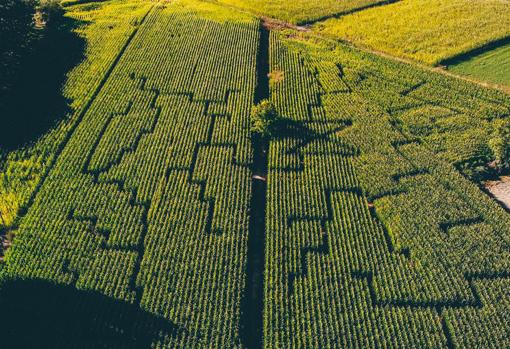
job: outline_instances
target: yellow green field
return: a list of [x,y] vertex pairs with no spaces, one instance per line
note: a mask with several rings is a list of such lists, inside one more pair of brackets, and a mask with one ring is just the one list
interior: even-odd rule
[[289,1],[275,0],[217,0],[218,3],[232,6],[247,10],[254,13],[272,17],[287,21],[296,24],[301,24],[321,19],[330,16],[343,14],[379,4],[386,3],[388,0],[314,0],[310,1],[302,0]]
[[330,19],[315,25],[315,29],[322,33],[373,49],[386,52],[393,55],[434,65],[438,64],[445,60],[465,53],[499,39],[510,36],[510,0],[485,0],[481,1],[465,0],[404,0],[396,3],[370,9],[355,13],[336,19]]

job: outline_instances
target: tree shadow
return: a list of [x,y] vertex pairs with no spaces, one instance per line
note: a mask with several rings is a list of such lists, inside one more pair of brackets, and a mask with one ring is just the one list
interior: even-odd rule
[[72,286],[58,285],[39,280],[8,280],[0,284],[0,326],[2,330],[1,347],[9,348],[150,348],[152,343],[162,338],[186,336],[187,332],[167,320],[142,310],[139,306],[110,298],[96,292],[78,290]]
[[321,135],[311,128],[306,126],[303,122],[300,122],[289,118],[283,117],[279,117],[275,122],[273,126],[274,129],[272,138],[277,140],[280,139],[291,138],[301,140],[314,139]]
[[84,58],[85,40],[72,30],[85,23],[64,16],[61,12],[57,18],[53,18],[51,24],[45,28],[36,31],[37,39],[31,41],[31,46],[28,51],[13,68],[9,77],[12,81],[4,82],[10,87],[6,90],[0,91],[0,150],[5,151],[15,150],[35,141],[52,127],[70,111],[70,101],[63,96],[62,88],[66,79],[66,74]]

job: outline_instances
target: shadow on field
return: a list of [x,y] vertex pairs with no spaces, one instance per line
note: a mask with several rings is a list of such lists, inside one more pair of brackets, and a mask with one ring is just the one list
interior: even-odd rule
[[9,280],[0,285],[0,325],[1,331],[0,346],[4,348],[150,348],[152,342],[167,336],[173,337],[183,335],[183,331],[168,321],[144,311],[137,305],[133,305],[107,297],[95,292],[78,290],[70,286],[63,286],[41,281]]
[[17,149],[36,140],[64,117],[69,110],[69,102],[62,94],[62,87],[66,78],[66,74],[84,58],[85,40],[72,31],[82,23],[66,17],[62,13],[43,29],[34,30],[36,38],[30,41],[30,47],[26,48],[19,61],[11,64],[9,80],[1,83],[9,87],[4,90],[0,90],[0,150],[8,151]]
[[274,132],[274,136],[273,138],[277,139],[292,138],[296,139],[301,140],[313,139],[319,136],[319,133],[308,127],[305,123],[293,120],[293,119],[281,117],[275,123],[274,127],[277,132]]
[[510,44],[510,36],[504,38],[493,41],[472,50],[450,58],[444,60],[440,62],[440,65],[447,66],[458,64],[469,60],[477,56]]

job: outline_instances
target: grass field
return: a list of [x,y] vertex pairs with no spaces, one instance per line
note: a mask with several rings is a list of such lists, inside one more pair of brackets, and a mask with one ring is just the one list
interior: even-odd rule
[[433,0],[429,1],[419,0],[403,0],[393,4],[366,10],[336,19],[331,19],[314,26],[319,32],[397,56],[420,61],[432,65],[438,64],[442,61],[465,53],[499,39],[510,36],[510,2],[506,0],[486,0],[482,1],[462,0]]
[[492,82],[492,83],[504,85],[510,88],[510,43],[472,57],[466,60],[450,66],[447,69],[453,72],[470,77],[478,80]]
[[233,6],[250,11],[257,14],[273,17],[279,19],[295,24],[302,24],[318,20],[325,17],[347,13],[371,6],[387,2],[384,0],[322,0],[324,1],[316,0],[309,1],[301,0],[292,1],[278,0],[216,0],[220,3]]
[[[373,54],[306,32],[265,26],[256,16],[200,0],[122,2],[112,0],[70,6],[67,14],[88,22],[79,29],[88,42],[85,60],[70,73],[64,90],[75,102],[73,116],[45,138],[48,160],[38,173],[33,199],[26,201],[26,213],[18,218],[14,239],[0,266],[1,346],[20,348],[389,348],[510,348],[510,215],[478,187],[465,165],[478,161],[485,164],[495,160],[488,143],[501,128],[508,127],[510,104],[508,94],[426,69]],[[261,101],[270,102],[277,116],[271,138],[264,139],[250,133],[251,115]],[[115,31],[114,39],[100,39],[107,30]],[[21,186],[24,179],[14,173]]]

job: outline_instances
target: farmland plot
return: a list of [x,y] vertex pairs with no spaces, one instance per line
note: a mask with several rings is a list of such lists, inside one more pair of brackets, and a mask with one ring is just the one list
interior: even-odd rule
[[[85,295],[102,295],[140,308],[165,320],[168,326],[149,339],[153,345],[168,347],[231,347],[239,344],[240,301],[244,285],[250,180],[249,165],[251,158],[248,118],[254,91],[259,22],[251,17],[222,12],[216,17],[207,6],[181,1],[169,5],[157,4],[147,16],[64,148],[21,224],[15,244],[9,251],[7,272],[19,278],[41,279],[87,291]],[[122,307],[111,305],[119,312],[116,317],[127,317],[136,327],[144,328],[144,318],[121,313]],[[60,343],[47,343],[54,347],[63,346],[81,330],[72,327]],[[128,346],[139,347],[141,338],[136,337]],[[97,313],[103,317],[108,310],[98,306]],[[75,309],[81,309],[79,299]],[[12,340],[20,340],[12,333]]]
[[[460,347],[507,347],[510,343],[507,314],[509,310],[508,295],[510,275],[510,220],[505,212],[456,171],[453,167],[430,151],[426,143],[403,133],[393,122],[381,99],[369,97],[390,86],[399,91],[401,107],[413,109],[412,102],[420,104],[435,102],[432,92],[427,103],[419,98],[428,88],[414,76],[391,74],[382,63],[379,70],[367,71],[360,54],[342,47],[321,50],[317,46],[273,35],[271,43],[271,69],[286,77],[273,85],[272,98],[283,117],[296,126],[290,134],[271,142],[269,156],[266,270],[265,289],[265,347]],[[475,109],[487,101],[483,98],[475,98],[467,91],[458,91],[459,105],[464,97],[472,104],[463,107]],[[418,98],[407,100],[407,94]]]
[[510,2],[506,0],[490,0],[482,1],[460,0],[451,0],[447,1],[439,0],[426,1],[422,0],[403,0],[393,4],[366,10],[336,19],[331,19],[316,25],[316,29],[323,33],[377,50],[401,57],[416,60],[433,65],[456,56],[461,55],[497,40],[510,36]]

